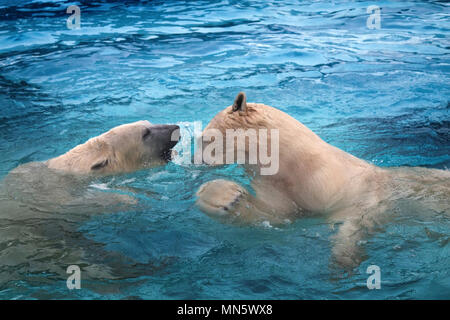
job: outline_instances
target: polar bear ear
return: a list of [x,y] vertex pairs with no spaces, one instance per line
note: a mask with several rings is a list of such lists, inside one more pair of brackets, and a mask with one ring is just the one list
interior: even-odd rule
[[234,103],[232,107],[232,112],[239,111],[246,112],[247,108],[246,100],[246,96],[244,92],[240,92],[236,97],[234,101]]
[[94,171],[103,168],[108,165],[108,159],[98,159],[100,160],[95,161],[93,165],[92,165],[90,169]]

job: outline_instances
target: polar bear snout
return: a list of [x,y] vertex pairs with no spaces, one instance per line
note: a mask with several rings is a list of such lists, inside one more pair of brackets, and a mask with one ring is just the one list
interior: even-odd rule
[[151,148],[155,148],[158,152],[160,157],[164,160],[169,161],[171,158],[171,149],[179,142],[180,138],[180,129],[178,125],[153,125],[148,128],[149,133],[144,136],[144,140]]

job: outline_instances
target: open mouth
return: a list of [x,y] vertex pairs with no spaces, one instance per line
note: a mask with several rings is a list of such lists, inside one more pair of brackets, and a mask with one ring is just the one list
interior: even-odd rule
[[162,154],[161,157],[164,161],[168,162],[172,160],[172,149],[173,148],[165,150]]

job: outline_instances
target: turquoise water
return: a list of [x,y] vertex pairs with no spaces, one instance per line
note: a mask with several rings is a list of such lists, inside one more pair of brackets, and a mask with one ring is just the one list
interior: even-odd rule
[[[153,123],[176,123],[187,129],[193,121],[202,121],[203,128],[218,111],[231,104],[238,91],[245,91],[250,102],[261,102],[285,111],[306,125],[328,142],[379,166],[421,166],[443,169],[450,167],[450,67],[450,5],[439,1],[189,1],[114,2],[98,1],[0,1],[0,178],[22,163],[49,159],[119,124],[145,119]],[[322,219],[303,219],[283,228],[233,227],[212,220],[194,208],[195,192],[202,183],[222,176],[246,182],[242,170],[233,166],[211,169],[200,166],[181,164],[176,162],[163,167],[97,180],[93,184],[111,189],[123,185],[137,191],[141,203],[130,211],[97,215],[65,229],[66,218],[56,212],[53,218],[27,219],[10,237],[0,237],[0,299],[62,298],[231,299],[367,299],[450,298],[450,222],[443,218],[428,222],[413,218],[390,222],[383,231],[366,240],[367,259],[349,276],[340,276],[330,265],[331,245],[329,239],[333,232]],[[67,290],[65,277],[61,275],[69,263],[80,264],[83,271],[93,265],[100,272],[82,278],[81,290]],[[66,7],[77,3],[81,9],[81,29],[71,30],[66,27]],[[381,290],[368,290],[366,268],[372,264],[381,266]],[[374,4],[381,7],[381,29],[368,29],[366,8]],[[54,228],[46,241],[38,241],[27,233],[40,223]],[[0,233],[9,231],[10,220],[2,220]],[[82,258],[67,259],[64,252],[78,252]],[[11,257],[24,256],[17,264]],[[33,250],[20,251],[26,245]]]

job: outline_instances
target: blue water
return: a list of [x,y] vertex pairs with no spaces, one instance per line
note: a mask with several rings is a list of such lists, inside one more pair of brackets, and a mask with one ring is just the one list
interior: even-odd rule
[[[183,127],[200,120],[204,127],[218,111],[229,105],[239,91],[245,91],[250,102],[259,102],[279,108],[305,124],[328,142],[379,166],[421,166],[443,169],[450,167],[450,4],[443,1],[134,1],[0,1],[0,178],[20,164],[52,158],[119,124],[145,119],[155,123],[178,123]],[[3,262],[11,252],[18,255],[29,234],[18,231],[15,238],[0,238],[0,299],[64,298],[227,299],[377,299],[450,298],[450,222],[446,219],[427,221],[408,219],[394,221],[366,242],[367,258],[351,275],[341,276],[330,266],[331,244],[329,238],[334,232],[322,219],[303,219],[283,228],[237,227],[222,224],[209,218],[194,207],[195,192],[202,183],[218,177],[229,177],[246,182],[242,170],[234,166],[212,169],[200,166],[171,163],[163,167],[97,180],[111,189],[120,185],[140,190],[141,203],[131,211],[98,215],[83,222],[72,232],[61,233],[50,242],[29,242],[36,250],[27,256],[24,263],[13,265]],[[82,290],[67,290],[65,278],[52,273],[55,267],[65,270],[64,252],[75,248],[83,253],[82,271],[92,264],[103,271],[98,277],[82,278]],[[81,9],[81,29],[71,30],[66,27],[66,7],[77,3]],[[366,268],[372,264],[381,266],[381,290],[368,290]],[[381,6],[381,29],[369,29],[366,24],[368,5]],[[56,228],[63,219],[58,216],[51,223]]]

